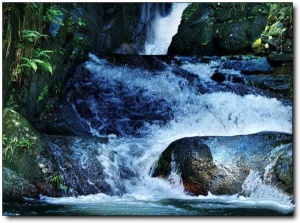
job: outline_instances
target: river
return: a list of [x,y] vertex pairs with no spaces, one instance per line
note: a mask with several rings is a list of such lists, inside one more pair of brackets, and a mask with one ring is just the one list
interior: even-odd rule
[[[217,68],[222,66],[224,59],[215,57],[206,62],[202,62],[194,57],[176,57],[169,63],[166,58],[161,61],[157,58],[144,56],[145,60],[158,60],[162,67],[148,67],[141,64],[132,64],[124,62],[119,63],[114,59],[89,54],[89,59],[83,66],[92,76],[86,80],[73,83],[72,90],[67,94],[67,98],[82,121],[89,126],[91,136],[109,138],[107,143],[90,145],[96,149],[96,158],[101,165],[105,183],[111,189],[109,193],[99,193],[82,196],[67,196],[58,198],[43,196],[38,200],[27,199],[24,203],[12,204],[3,204],[3,215],[8,216],[169,216],[276,216],[293,215],[295,205],[285,194],[264,183],[259,176],[252,174],[244,186],[255,182],[252,193],[246,197],[240,194],[228,195],[214,195],[210,193],[206,196],[192,196],[185,191],[179,176],[173,171],[172,184],[165,179],[151,177],[151,169],[163,151],[174,141],[183,137],[204,136],[226,136],[247,135],[267,131],[293,134],[292,116],[292,102],[266,93],[244,83],[233,83],[229,79],[220,84],[211,78]],[[79,164],[83,169],[89,166],[88,159],[90,155],[85,152],[85,147],[75,140],[74,153],[81,154]],[[225,69],[221,71],[229,76],[245,78],[238,70]],[[156,52],[148,45],[148,54],[166,54]],[[257,189],[266,192],[265,194],[256,193]],[[90,179],[89,184],[94,185],[94,181]],[[182,11],[185,7],[177,9]]]

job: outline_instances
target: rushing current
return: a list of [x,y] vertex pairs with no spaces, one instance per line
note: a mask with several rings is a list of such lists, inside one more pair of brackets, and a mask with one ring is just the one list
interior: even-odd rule
[[[84,84],[89,88],[104,89],[100,96],[95,96],[95,91],[84,98],[69,99],[82,120],[89,125],[91,134],[97,137],[109,137],[108,143],[97,145],[98,154],[96,159],[104,166],[105,182],[114,189],[114,195],[109,195],[102,193],[84,196],[55,198],[42,196],[39,201],[28,200],[30,205],[9,208],[3,215],[87,215],[91,216],[108,215],[223,215],[288,215],[293,211],[295,206],[287,196],[271,185],[267,185],[262,181],[257,172],[251,171],[242,188],[251,191],[250,196],[230,195],[218,196],[210,193],[206,196],[191,196],[186,194],[180,177],[176,172],[173,164],[171,173],[172,183],[167,180],[151,177],[151,169],[163,151],[173,142],[184,137],[199,136],[225,136],[246,135],[266,131],[292,133],[292,106],[280,100],[254,92],[240,93],[229,87],[224,87],[210,79],[215,70],[214,67],[220,65],[221,60],[213,60],[209,63],[191,63],[187,60],[183,60],[180,66],[182,70],[196,75],[193,83],[186,77],[178,75],[172,68],[172,64],[166,69],[153,72],[139,67],[135,68],[124,65],[120,66],[91,54],[89,59],[83,66],[91,73],[92,77],[87,83],[78,83],[77,89],[80,84]],[[188,4],[179,4],[174,6],[173,11],[168,17],[157,20],[155,25],[160,33],[166,33],[158,27],[164,27],[168,20],[174,20],[174,26],[167,37],[157,37],[146,45],[146,54],[166,54],[165,47],[157,47],[161,44],[169,43],[172,37],[176,33],[181,13]],[[78,106],[85,102],[92,113],[90,117],[79,113]],[[242,76],[237,70],[223,70],[228,74]],[[131,173],[129,177],[123,178],[121,172],[125,170]],[[84,160],[82,155],[82,165],[86,165]],[[79,144],[77,150],[82,150]]]
[[168,48],[171,42],[172,38],[177,32],[181,19],[181,15],[183,11],[190,3],[174,3],[173,5],[172,3],[172,8],[169,16],[163,17],[157,14],[151,25],[154,31],[153,35],[149,36],[145,45],[145,54],[148,55],[166,55],[167,53]]
[[[126,66],[116,66],[110,63],[105,59],[101,59],[90,53],[90,59],[84,65],[92,75],[92,79],[87,84],[96,84],[99,89],[106,87],[105,99],[91,95],[86,98],[88,104],[93,113],[93,120],[86,117],[81,117],[90,127],[91,134],[100,137],[109,137],[108,144],[97,145],[98,155],[97,160],[104,166],[105,180],[114,190],[114,196],[101,193],[93,195],[73,197],[54,198],[42,196],[40,202],[45,202],[46,208],[41,210],[37,214],[48,215],[225,215],[279,215],[292,213],[294,205],[288,197],[273,186],[265,184],[256,172],[251,172],[242,187],[251,191],[248,197],[237,195],[228,195],[218,196],[211,193],[207,196],[191,196],[185,193],[181,179],[173,168],[171,175],[172,184],[167,180],[151,177],[151,168],[164,150],[172,142],[183,137],[200,136],[225,136],[244,135],[266,131],[292,133],[292,106],[277,99],[255,94],[240,95],[218,87],[210,78],[214,71],[213,67],[221,61],[213,61],[207,64],[183,62],[180,68],[198,75],[200,81],[211,88],[217,87],[209,93],[200,94],[188,80],[175,74],[170,70],[152,72],[141,68],[130,68]],[[136,113],[141,112],[143,123],[133,129],[129,127],[132,125],[132,112],[139,117]],[[148,112],[142,109],[147,105],[149,109],[154,111],[164,119],[154,117],[147,119]],[[124,168],[132,174],[128,177],[124,178],[121,173]],[[239,75],[237,71],[227,69],[226,73]],[[128,99],[131,107],[124,106]],[[81,98],[72,103],[81,103]],[[120,83],[123,87],[120,93]],[[104,114],[110,114],[110,119]],[[109,127],[112,132],[108,134]],[[82,159],[82,165],[86,165]]]

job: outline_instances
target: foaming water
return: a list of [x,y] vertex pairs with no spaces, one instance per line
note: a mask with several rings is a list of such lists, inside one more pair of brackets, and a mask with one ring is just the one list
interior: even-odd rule
[[[181,68],[192,73],[196,74],[204,81],[211,81],[211,77],[216,70],[215,66],[216,67],[219,67],[222,63],[222,61],[220,60],[213,60],[208,63],[192,63],[186,62],[181,65]],[[222,73],[230,74],[234,74],[240,76],[241,76],[241,74],[239,70],[228,69],[218,68],[218,71]]]
[[[250,94],[243,96],[228,92],[216,92],[208,94],[200,94],[186,79],[175,74],[169,69],[154,74],[141,68],[134,69],[124,66],[112,66],[106,61],[90,55],[90,59],[84,66],[93,74],[92,82],[100,88],[107,86],[112,89],[100,103],[105,104],[115,102],[116,108],[127,95],[136,94],[140,95],[143,100],[131,101],[138,110],[142,103],[160,99],[172,110],[172,117],[164,124],[145,121],[142,127],[138,130],[141,134],[137,137],[130,135],[109,135],[108,144],[102,144],[98,149],[102,151],[97,158],[104,168],[105,180],[118,194],[118,185],[123,185],[126,191],[118,196],[109,196],[101,193],[93,195],[62,198],[41,197],[42,201],[55,204],[70,204],[80,208],[77,204],[95,204],[103,209],[96,211],[101,215],[117,215],[121,213],[136,215],[208,215],[214,212],[213,216],[220,214],[221,209],[228,210],[235,209],[239,210],[262,209],[274,210],[284,214],[290,213],[294,208],[291,199],[274,187],[266,184],[256,172],[251,172],[243,185],[243,190],[248,192],[248,197],[238,195],[226,196],[214,195],[210,193],[206,196],[189,196],[185,191],[181,179],[173,165],[172,172],[167,179],[151,178],[151,169],[161,154],[172,142],[183,137],[202,136],[227,136],[244,135],[266,131],[292,133],[292,107],[284,104],[276,99]],[[212,65],[202,64],[193,65],[186,62],[183,68],[199,76],[200,81],[209,82],[213,71]],[[128,119],[122,109],[117,111],[123,117],[119,124],[117,120],[115,125],[123,125]],[[122,100],[114,94],[121,82],[123,87]],[[92,111],[97,110],[97,100],[89,97],[89,101]],[[91,127],[91,131],[97,136],[102,136],[101,129]],[[100,121],[105,126],[112,124],[110,119]],[[95,119],[101,118],[101,114],[96,114]],[[117,208],[121,208],[120,212],[116,212]],[[163,108],[157,106],[158,110]],[[127,177],[122,177],[125,173]],[[242,211],[238,214],[243,215]],[[99,108],[97,112],[101,112]]]
[[148,55],[166,55],[173,36],[177,33],[178,27],[180,23],[182,13],[184,10],[190,3],[173,3],[172,6],[172,10],[169,16],[163,17],[157,15],[153,22],[151,24],[154,31],[154,36],[148,37],[148,39],[145,45],[145,54]]
[[[165,100],[172,111],[173,118],[165,127],[159,126],[154,124],[144,123],[144,127],[141,131],[145,130],[148,136],[156,138],[163,134],[163,138],[173,140],[179,137],[196,136],[222,136],[241,135],[254,133],[262,131],[274,131],[292,133],[292,106],[286,106],[281,102],[274,98],[267,98],[263,96],[248,94],[250,95],[241,96],[231,92],[217,92],[209,94],[199,94],[194,87],[190,85],[186,78],[177,76],[170,70],[161,71],[155,74],[142,69],[134,69],[123,67],[112,66],[103,61],[95,63],[94,59],[86,63],[86,67],[94,76],[94,80],[99,80],[112,88],[117,88],[119,83],[126,86],[128,90],[123,94],[135,92],[142,95],[146,99],[150,101],[159,98]],[[200,80],[212,82],[209,78],[212,74],[214,69],[205,64],[197,65],[197,69],[202,71],[193,73],[201,73]],[[113,96],[106,100],[121,100]],[[133,105],[140,106],[138,102],[131,101]],[[157,138],[156,141],[161,141]]]
[[[152,100],[155,98],[162,98],[171,108],[173,117],[167,124],[162,126],[154,123],[149,123],[145,122],[143,126],[139,131],[143,133],[143,137],[135,138],[130,136],[111,139],[106,149],[115,151],[119,154],[122,154],[119,162],[131,162],[122,164],[129,167],[141,177],[147,177],[150,169],[161,153],[172,142],[183,137],[202,136],[226,136],[243,135],[255,133],[263,131],[274,131],[292,133],[292,106],[286,106],[281,102],[274,98],[268,98],[261,96],[252,94],[243,96],[237,95],[231,92],[217,92],[203,95],[198,93],[193,86],[190,86],[187,80],[172,73],[171,70],[162,71],[155,75],[143,69],[133,69],[126,67],[111,66],[104,60],[100,60],[91,54],[91,60],[86,63],[86,68],[92,73],[95,80],[100,80],[113,88],[117,88],[119,83],[125,84],[129,92],[139,92],[139,89],[143,89],[142,96],[148,100]],[[205,81],[212,81],[206,77],[212,74],[213,69],[206,64],[199,64],[193,67],[191,64],[186,64],[185,69],[193,69],[193,73],[202,73],[199,78]],[[117,98],[108,98],[108,100],[120,100]],[[97,132],[94,128],[92,132]],[[136,103],[137,107],[141,105]]]
[[270,185],[264,184],[261,178],[259,173],[252,170],[242,186],[243,191],[247,193],[248,191],[249,195],[249,198],[253,200],[268,200],[270,201],[279,202],[283,204],[287,204],[291,203],[290,197],[284,194],[280,193],[278,189],[272,185]]

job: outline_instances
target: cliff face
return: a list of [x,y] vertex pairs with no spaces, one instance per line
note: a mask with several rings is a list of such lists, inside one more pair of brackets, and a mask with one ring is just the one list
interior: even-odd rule
[[269,9],[266,4],[258,3],[193,3],[184,11],[180,27],[177,34],[173,38],[167,54],[177,55],[213,55],[236,54],[240,54],[251,52],[251,47],[253,43],[260,35],[267,24]]

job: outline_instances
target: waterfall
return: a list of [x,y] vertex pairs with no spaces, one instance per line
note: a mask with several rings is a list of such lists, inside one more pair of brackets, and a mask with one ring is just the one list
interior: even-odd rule
[[[192,202],[191,209],[207,209],[206,202],[212,203],[211,208],[220,208],[220,203],[232,208],[244,207],[248,208],[265,207],[285,213],[289,213],[294,207],[289,197],[260,179],[261,175],[254,171],[250,172],[241,189],[245,191],[248,197],[236,195],[224,195],[192,196],[186,192],[172,155],[171,173],[167,178],[152,177],[151,173],[155,164],[164,150],[173,142],[184,137],[203,136],[203,137],[248,135],[264,131],[271,131],[292,134],[292,106],[281,101],[249,90],[247,95],[240,85],[234,92],[230,82],[223,82],[223,87],[209,78],[213,75],[216,66],[220,66],[221,61],[215,60],[208,63],[191,63],[182,59],[180,65],[172,64],[156,71],[145,69],[136,61],[132,64],[118,64],[117,60],[100,59],[90,53],[90,58],[83,66],[91,75],[75,83],[74,91],[68,92],[68,99],[78,113],[80,119],[90,127],[90,131],[95,137],[107,137],[109,142],[101,144],[91,144],[84,154],[93,154],[88,163],[100,165],[101,173],[96,171],[89,180],[89,184],[94,185],[100,179],[105,181],[104,187],[111,193],[103,192],[114,196],[108,196],[101,193],[95,195],[81,196],[77,199],[71,198],[51,198],[43,197],[43,200],[51,203],[102,202],[112,204],[119,202],[130,204],[134,202],[164,202],[175,199],[187,201],[184,206]],[[219,147],[217,143],[210,146],[215,162],[224,162],[237,157],[231,157],[232,148],[228,151],[225,144]],[[81,145],[78,142],[72,146],[85,151],[86,144]],[[228,75],[241,75],[235,70],[225,70]],[[274,165],[271,159],[269,166],[263,166],[267,173]],[[210,90],[203,94],[198,91],[202,87]],[[246,148],[248,143],[254,142],[250,140],[244,143]],[[148,60],[149,57],[136,57]]]
[[162,17],[158,12],[155,17],[155,18],[151,24],[153,32],[155,32],[153,34],[148,36],[145,46],[145,54],[148,55],[166,55],[173,36],[176,34],[181,20],[181,16],[184,10],[190,3],[173,3],[171,12],[168,16],[164,17]]
[[[292,132],[292,119],[291,106],[286,106],[281,102],[273,98],[267,98],[263,96],[250,94],[246,95],[238,95],[229,89],[224,92],[219,92],[219,85],[213,85],[214,83],[209,77],[213,74],[214,68],[219,62],[214,60],[209,64],[203,64],[193,65],[187,62],[181,65],[181,72],[192,69],[202,81],[212,88],[216,87],[216,92],[200,95],[192,84],[186,79],[177,75],[170,70],[160,71],[156,74],[141,68],[132,68],[128,66],[119,66],[113,65],[104,59],[99,59],[91,53],[90,60],[85,63],[85,68],[92,74],[92,78],[84,89],[82,97],[69,102],[74,103],[74,108],[85,106],[93,115],[86,118],[86,114],[81,114],[84,121],[90,125],[91,131],[95,136],[110,137],[109,142],[105,147],[106,153],[98,157],[99,161],[104,164],[104,171],[108,177],[107,181],[113,189],[123,181],[127,192],[136,196],[176,197],[185,196],[174,171],[171,181],[176,180],[176,184],[171,184],[167,181],[152,178],[149,173],[154,163],[171,142],[184,137],[201,136],[226,136],[245,135],[265,131]],[[118,171],[125,167],[133,173],[132,178],[121,179]],[[226,70],[230,73],[237,74],[237,71]],[[111,161],[107,154],[113,154]],[[111,169],[119,170],[115,172]],[[79,88],[75,91],[80,92]]]

